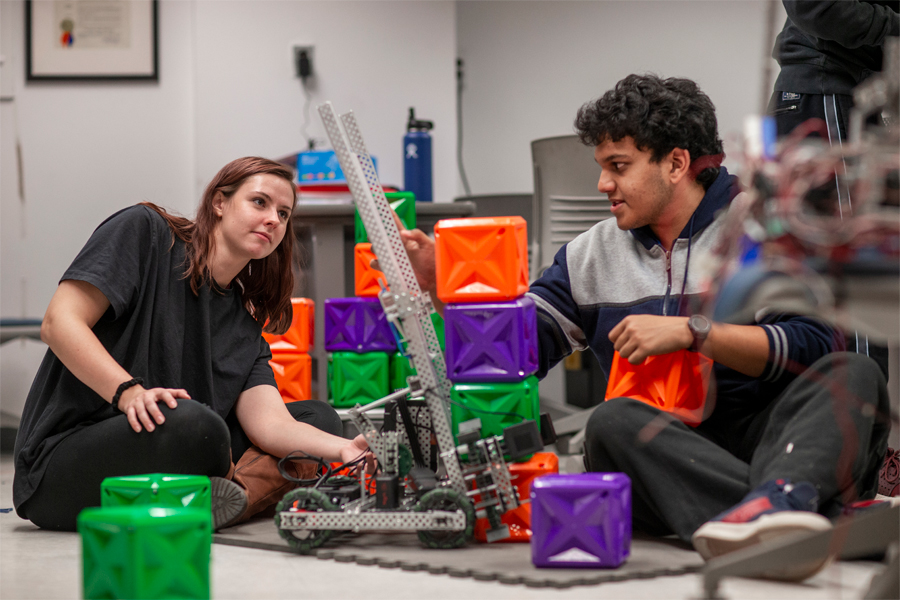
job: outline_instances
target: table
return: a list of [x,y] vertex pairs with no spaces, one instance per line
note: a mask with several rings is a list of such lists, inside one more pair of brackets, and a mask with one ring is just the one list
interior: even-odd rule
[[[354,231],[355,205],[347,198],[308,199],[300,198],[293,212],[292,225],[299,248],[295,248],[295,265],[299,265],[299,275],[296,279],[293,296],[311,298],[315,303],[315,336],[314,345],[310,352],[313,360],[313,398],[327,400],[327,357],[324,347],[324,299],[354,296],[353,248],[355,244]],[[456,202],[452,203],[416,203],[417,227],[431,235],[435,223],[442,218],[459,218],[473,215],[477,206],[472,202]]]

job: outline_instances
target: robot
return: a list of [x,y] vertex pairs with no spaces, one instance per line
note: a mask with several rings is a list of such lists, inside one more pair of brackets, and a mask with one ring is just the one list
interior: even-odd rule
[[[388,284],[378,296],[402,353],[409,358],[417,374],[407,379],[408,387],[365,406],[358,405],[349,411],[353,422],[365,438],[379,466],[373,490],[366,485],[364,468],[357,468],[358,482],[354,477],[333,475],[330,468],[309,487],[301,487],[286,494],[276,507],[275,524],[281,536],[298,552],[309,555],[339,532],[388,531],[416,531],[421,541],[430,548],[453,548],[463,546],[472,535],[476,517],[489,519],[488,542],[508,538],[509,530],[501,521],[502,514],[519,506],[518,492],[511,482],[507,460],[514,460],[544,449],[536,422],[528,420],[505,429],[502,435],[481,439],[479,419],[461,423],[455,445],[450,424],[450,389],[444,359],[431,318],[434,308],[428,293],[421,290],[400,237],[399,231],[352,112],[339,117],[329,101],[318,109]],[[366,413],[375,408],[384,408],[384,424],[379,430]]]

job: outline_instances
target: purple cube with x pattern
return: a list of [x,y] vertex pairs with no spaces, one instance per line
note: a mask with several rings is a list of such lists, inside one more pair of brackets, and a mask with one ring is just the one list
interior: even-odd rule
[[580,473],[582,474],[549,475],[538,478],[532,482],[531,495],[532,562],[537,567],[562,568],[612,568],[620,566],[630,554],[631,532],[631,482],[627,475],[620,473]]
[[397,350],[397,346],[385,314],[377,298],[355,297],[325,299],[324,304],[324,345],[327,352],[347,351],[357,353],[380,352],[393,352]]
[[451,304],[446,306],[444,315],[445,325],[445,356],[448,378],[455,382],[509,382],[522,381],[538,369],[537,326],[536,308],[533,300],[525,296],[506,302]]

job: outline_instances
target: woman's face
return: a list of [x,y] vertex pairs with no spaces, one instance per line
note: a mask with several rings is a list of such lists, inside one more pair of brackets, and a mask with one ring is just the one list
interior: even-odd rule
[[257,174],[248,178],[229,199],[219,193],[213,201],[213,209],[219,218],[217,242],[224,245],[223,249],[235,259],[260,259],[269,255],[278,247],[287,231],[293,206],[294,196],[291,184],[282,178],[271,174]]

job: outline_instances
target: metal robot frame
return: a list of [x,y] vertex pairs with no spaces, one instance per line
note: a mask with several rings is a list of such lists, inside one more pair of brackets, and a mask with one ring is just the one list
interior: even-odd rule
[[[476,516],[489,518],[488,542],[508,537],[510,531],[499,521],[502,514],[520,505],[517,490],[512,484],[504,453],[516,459],[544,448],[534,420],[504,429],[504,435],[480,439],[480,422],[476,419],[460,424],[459,445],[454,444],[449,407],[451,385],[446,376],[444,359],[431,318],[434,308],[428,293],[420,288],[389,205],[352,111],[339,117],[329,101],[318,109],[389,287],[382,287],[379,298],[402,352],[408,356],[417,374],[407,379],[408,387],[367,405],[354,407],[349,413],[355,425],[364,436],[383,473],[376,478],[376,492],[372,495],[366,488],[362,472],[359,485],[347,477],[321,489],[301,488],[288,493],[278,505],[275,522],[280,534],[300,553],[310,553],[338,531],[416,531],[427,547],[460,547],[471,536]],[[441,465],[424,465],[423,440],[436,441]],[[385,407],[385,420],[380,432],[365,413],[376,407]],[[416,466],[404,473],[402,441],[409,444]],[[411,404],[423,404],[431,426],[423,428],[419,423],[421,412],[414,413]]]

